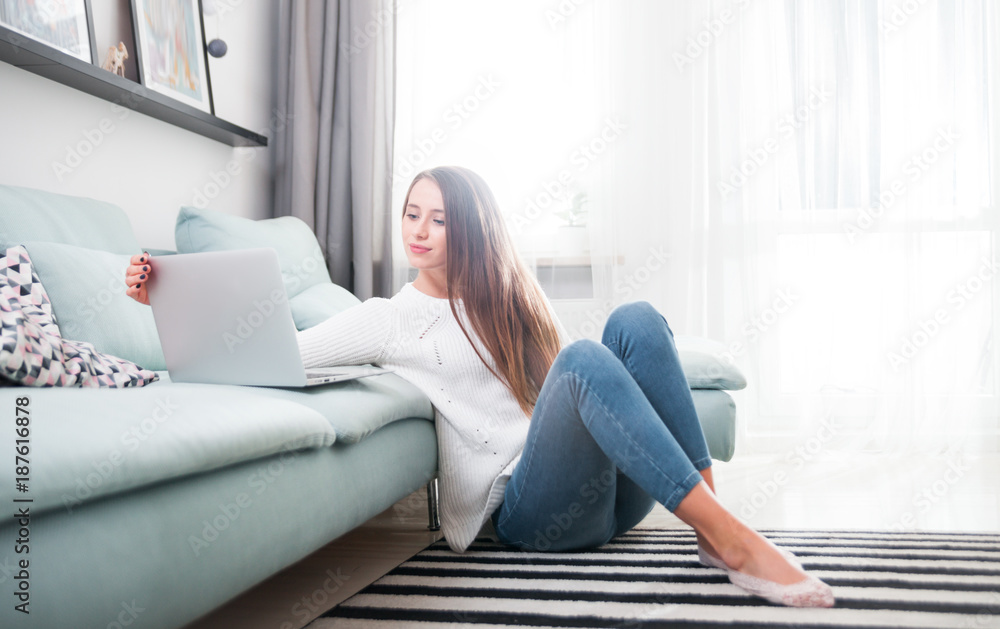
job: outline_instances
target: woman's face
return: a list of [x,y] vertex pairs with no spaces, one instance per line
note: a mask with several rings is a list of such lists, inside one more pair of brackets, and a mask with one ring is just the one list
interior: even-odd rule
[[420,271],[446,271],[447,254],[446,247],[445,214],[442,196],[438,185],[430,178],[424,178],[415,183],[410,191],[402,223],[402,237],[410,265]]

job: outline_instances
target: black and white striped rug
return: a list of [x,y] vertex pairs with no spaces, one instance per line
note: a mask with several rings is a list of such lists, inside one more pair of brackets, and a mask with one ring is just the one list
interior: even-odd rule
[[777,606],[747,594],[729,582],[724,572],[699,565],[693,531],[637,529],[598,549],[579,553],[523,553],[480,539],[464,555],[451,552],[443,541],[431,546],[310,624],[308,629],[428,627],[589,627],[612,628],[669,627],[773,627],[956,628],[977,629],[1000,628],[1000,534],[769,530],[761,533],[799,556],[805,568],[832,586],[838,603],[831,609],[796,609]]

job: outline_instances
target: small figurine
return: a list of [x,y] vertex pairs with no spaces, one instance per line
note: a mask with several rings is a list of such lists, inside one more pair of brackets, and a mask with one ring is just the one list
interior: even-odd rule
[[124,42],[120,42],[117,48],[113,46],[109,47],[106,59],[102,68],[118,75],[124,77],[124,61],[129,57]]

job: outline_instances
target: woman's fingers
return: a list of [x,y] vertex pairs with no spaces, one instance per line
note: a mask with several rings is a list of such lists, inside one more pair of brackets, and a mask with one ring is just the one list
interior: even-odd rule
[[132,256],[130,260],[130,265],[127,269],[127,275],[136,275],[140,273],[149,271],[151,257],[147,252],[142,254],[137,254]]
[[129,287],[147,281],[151,271],[151,256],[147,253],[134,255],[130,260],[131,264],[126,268],[126,283]]
[[146,252],[134,255],[130,260],[130,264],[127,268],[125,282],[127,286],[126,295],[144,304],[149,305],[146,283],[151,273],[151,256]]
[[139,284],[128,286],[126,290],[126,295],[146,305],[149,305],[148,295],[146,286],[143,282]]
[[149,305],[147,290],[144,284],[140,286],[131,286],[127,288],[126,295],[145,305]]
[[150,274],[150,265],[140,265],[136,266],[129,266],[126,271],[126,284],[130,286],[134,285],[137,283],[146,281]]

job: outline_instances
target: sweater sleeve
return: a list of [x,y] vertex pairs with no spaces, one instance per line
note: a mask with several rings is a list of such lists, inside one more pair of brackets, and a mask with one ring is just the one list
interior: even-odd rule
[[371,298],[336,315],[317,325],[298,332],[297,338],[301,356],[306,368],[337,366],[345,365],[378,364],[388,355],[395,334],[393,324],[394,306],[389,300],[381,298]]

